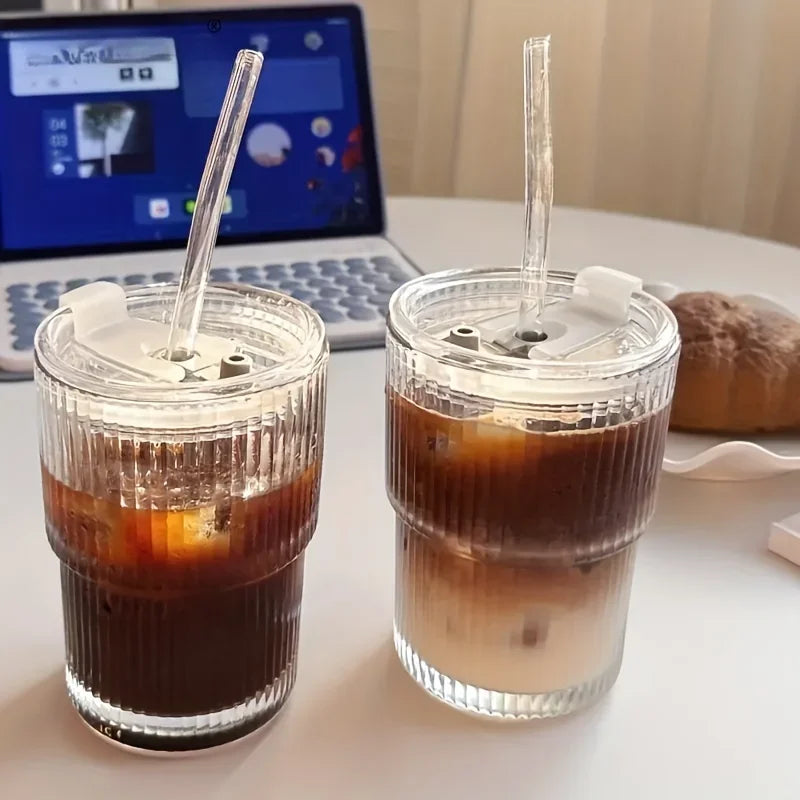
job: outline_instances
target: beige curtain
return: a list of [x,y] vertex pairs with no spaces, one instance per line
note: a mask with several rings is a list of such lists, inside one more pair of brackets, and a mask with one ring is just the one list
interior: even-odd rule
[[[389,192],[519,198],[522,192],[521,45],[526,35],[553,34],[553,91],[557,202],[664,217],[741,231],[800,244],[800,0],[363,0],[369,31],[384,174]],[[136,0],[140,5],[198,5],[197,0]]]
[[521,78],[519,44],[525,34],[549,32],[553,34],[553,90],[557,201],[564,203],[672,218],[800,243],[800,2],[794,0],[473,0],[455,182],[456,194],[519,197],[521,190]]

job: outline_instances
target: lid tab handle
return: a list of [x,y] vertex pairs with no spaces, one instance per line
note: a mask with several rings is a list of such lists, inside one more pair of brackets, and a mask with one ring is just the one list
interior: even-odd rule
[[197,338],[198,351],[185,361],[178,363],[163,358],[164,344],[169,326],[163,323],[129,316],[125,292],[119,285],[108,282],[94,282],[77,288],[62,295],[58,306],[71,312],[75,342],[92,352],[100,359],[126,371],[140,379],[177,383],[189,380],[213,380],[220,377],[220,361],[236,352],[236,344],[232,339],[200,334]]
[[563,358],[610,335],[629,321],[631,299],[634,292],[642,291],[642,282],[640,278],[624,272],[601,266],[591,266],[583,269],[577,274],[573,294],[569,299],[547,306],[541,318],[542,327],[548,338],[532,346],[527,353],[529,358],[542,357]]

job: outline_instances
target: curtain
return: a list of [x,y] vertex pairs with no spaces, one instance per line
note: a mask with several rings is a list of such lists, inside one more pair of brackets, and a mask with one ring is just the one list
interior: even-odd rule
[[793,0],[473,0],[467,47],[467,71],[461,107],[459,150],[456,160],[455,193],[520,198],[522,185],[521,40],[529,34],[553,33],[553,91],[557,202],[682,220],[800,243],[800,3]]

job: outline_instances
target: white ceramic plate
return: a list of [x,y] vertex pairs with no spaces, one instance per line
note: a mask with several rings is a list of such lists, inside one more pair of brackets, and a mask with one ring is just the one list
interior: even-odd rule
[[[762,435],[750,437],[746,440],[734,440],[721,436],[670,432],[668,436],[663,467],[666,472],[694,479],[738,481],[764,478],[800,469],[800,435]],[[796,314],[782,305],[774,298],[764,295],[749,295],[739,295],[735,298],[757,308],[780,312],[796,318]],[[645,285],[644,289],[665,302],[670,300],[682,290],[670,283],[654,283]]]

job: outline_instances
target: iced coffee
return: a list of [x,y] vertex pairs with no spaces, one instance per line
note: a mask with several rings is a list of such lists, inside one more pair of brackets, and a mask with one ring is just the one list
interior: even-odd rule
[[[321,321],[308,307],[281,295],[251,289],[209,288],[201,321],[199,351],[212,353],[210,360],[152,366],[123,350],[103,351],[103,344],[117,338],[101,327],[95,336],[85,315],[94,286],[88,286],[45,323],[37,336],[36,365],[41,414],[41,462],[47,535],[61,565],[68,693],[79,714],[92,728],[117,742],[146,749],[172,751],[205,748],[240,737],[264,724],[281,709],[295,682],[304,554],[316,526],[322,452],[323,412],[327,346]],[[162,288],[140,288],[122,299],[127,316],[121,327],[145,338],[168,314],[175,295]],[[222,378],[217,349],[251,365],[246,372]]]
[[[630,319],[605,339],[590,339],[559,358],[551,355],[563,330],[552,324],[550,346],[521,357],[509,353],[496,333],[514,303],[518,272],[478,270],[420,278],[397,292],[390,309],[387,402],[387,485],[396,518],[396,584],[395,641],[401,660],[413,677],[434,695],[460,708],[487,714],[524,718],[559,715],[574,710],[605,691],[615,680],[621,660],[636,541],[652,515],[667,426],[678,341],[672,317],[660,303],[639,293],[631,299]],[[552,306],[569,301],[575,276],[552,276]],[[461,329],[481,332],[486,346],[466,348],[450,332]]]

